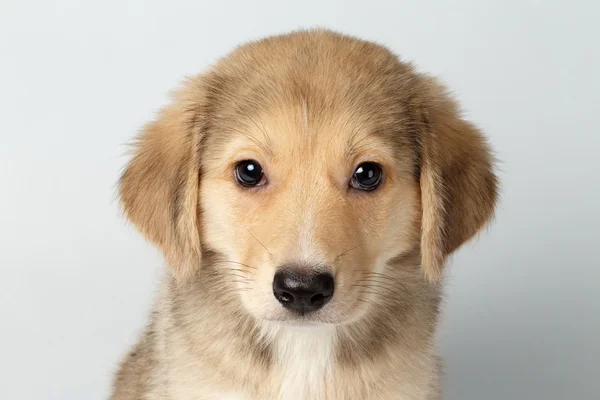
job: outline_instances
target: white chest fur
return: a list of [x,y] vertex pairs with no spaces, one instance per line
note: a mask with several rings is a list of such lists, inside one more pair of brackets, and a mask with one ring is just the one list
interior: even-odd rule
[[327,384],[331,382],[334,359],[334,351],[333,347],[334,333],[333,328],[297,327],[290,326],[278,329],[273,338],[274,344],[277,369],[281,380],[280,400],[297,400],[326,398]]

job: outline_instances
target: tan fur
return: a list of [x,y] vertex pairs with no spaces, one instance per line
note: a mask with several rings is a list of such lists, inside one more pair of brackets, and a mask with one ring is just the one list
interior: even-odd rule
[[[497,191],[492,158],[481,132],[461,118],[454,102],[436,80],[420,74],[379,45],[327,31],[315,30],[296,32],[246,44],[218,62],[210,71],[190,80],[175,94],[173,102],[140,134],[133,157],[121,180],[121,198],[127,217],[162,250],[171,267],[164,280],[150,322],[138,346],[123,360],[111,399],[376,399],[435,400],[440,397],[438,360],[434,340],[440,294],[440,281],[446,257],[479,231],[493,213]],[[326,266],[336,278],[333,300],[320,310],[299,317],[280,306],[272,294],[273,274],[285,263]],[[384,176],[381,186],[371,193],[350,189],[348,182],[359,162],[374,161],[382,165]],[[251,189],[239,187],[233,173],[237,161],[256,159],[264,167],[267,185]]]

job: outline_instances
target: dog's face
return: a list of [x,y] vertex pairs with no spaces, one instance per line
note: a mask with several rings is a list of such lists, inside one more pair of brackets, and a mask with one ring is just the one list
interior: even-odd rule
[[[205,270],[220,280],[198,290],[210,290],[214,296],[235,295],[245,310],[260,320],[341,324],[359,319],[374,303],[398,296],[396,277],[389,269],[406,254],[419,254],[422,266],[420,279],[437,280],[445,257],[477,232],[492,213],[497,191],[489,152],[479,131],[459,117],[453,103],[436,83],[416,73],[379,46],[326,32],[303,32],[246,45],[216,65],[211,72],[194,79],[175,95],[175,101],[142,134],[136,154],[122,177],[121,194],[126,213],[142,231],[163,249],[179,280]],[[214,255],[206,262],[206,252]]]
[[231,128],[232,134],[219,146],[216,141],[208,140],[200,192],[204,244],[224,256],[223,268],[232,269],[244,306],[257,317],[272,320],[302,319],[311,321],[344,322],[362,309],[366,286],[391,258],[410,250],[417,242],[418,186],[415,180],[413,152],[408,142],[397,148],[386,137],[377,134],[377,122],[367,122],[373,111],[366,106],[352,115],[344,115],[343,110],[314,110],[305,98],[262,113],[237,120]]

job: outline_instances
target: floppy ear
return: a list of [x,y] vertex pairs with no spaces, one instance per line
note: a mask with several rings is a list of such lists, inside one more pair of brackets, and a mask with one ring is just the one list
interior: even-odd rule
[[420,182],[422,201],[421,247],[422,264],[429,279],[435,280],[441,277],[443,266],[447,256],[476,234],[492,216],[496,204],[498,185],[493,169],[494,161],[487,143],[481,132],[474,126],[461,118],[456,104],[441,85],[429,79],[425,82],[427,97],[420,106],[422,125],[419,138],[421,154]]
[[160,248],[177,278],[184,278],[192,274],[200,263],[201,252],[198,226],[199,150],[202,131],[204,103],[205,96],[201,79],[197,78],[187,82],[183,89],[173,94],[172,103],[160,111],[156,119],[145,126],[136,139],[134,145],[133,157],[122,174],[119,185],[120,199],[125,215],[145,237]]

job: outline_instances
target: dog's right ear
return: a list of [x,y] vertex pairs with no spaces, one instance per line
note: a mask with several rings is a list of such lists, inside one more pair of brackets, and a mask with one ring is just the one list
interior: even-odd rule
[[199,154],[201,137],[205,123],[207,106],[203,77],[188,80],[183,88],[173,94],[172,102],[160,111],[156,119],[145,126],[134,142],[133,157],[122,174],[119,184],[120,200],[126,216],[145,237],[161,249],[176,278],[183,279],[193,274],[200,264],[201,258],[198,218],[199,176]]

